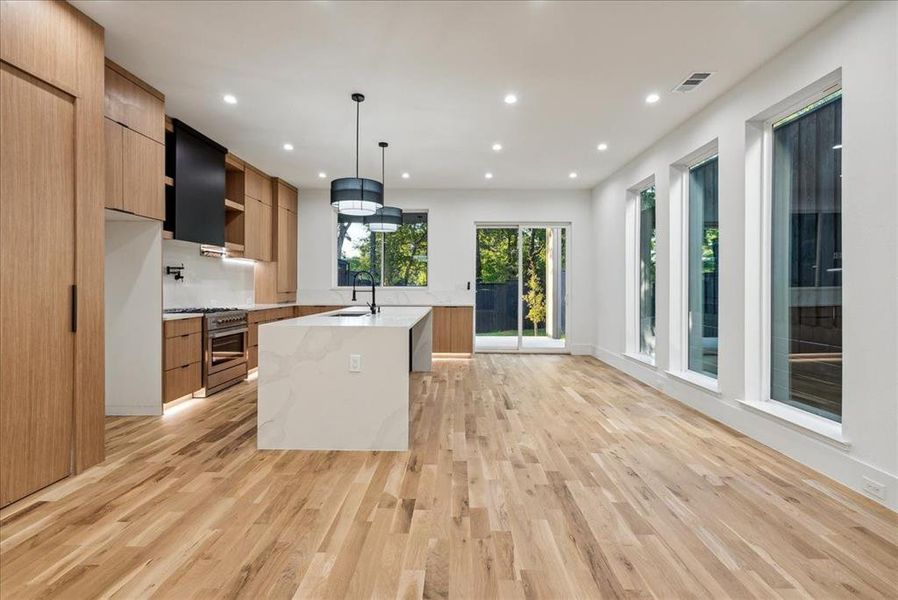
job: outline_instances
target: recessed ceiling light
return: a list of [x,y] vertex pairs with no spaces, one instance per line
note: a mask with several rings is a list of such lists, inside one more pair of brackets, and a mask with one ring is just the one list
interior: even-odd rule
[[324,172],[319,172],[318,175],[319,178],[323,179],[327,177],[327,174]]
[[600,151],[604,151],[608,149],[608,144],[606,143],[600,143],[599,145],[598,143],[597,149]]
[[507,104],[515,104],[518,100],[517,96],[512,93],[508,93],[504,98],[504,102]]
[[492,150],[497,152],[502,150],[503,147],[501,143],[494,143],[492,146]]
[[287,151],[291,151],[294,149],[293,145],[289,143],[285,143],[283,146],[283,149]]
[[578,176],[577,172],[570,172],[569,174],[569,178],[574,179],[576,179]]
[[653,104],[659,101],[660,100],[660,96],[656,93],[651,93],[645,98],[645,102],[649,104]]
[[404,179],[408,179],[410,178],[410,174],[407,172],[403,172],[400,176]]
[[487,179],[491,179],[493,178],[493,174],[490,172],[488,172],[483,176]]
[[235,96],[231,94],[225,94],[223,97],[223,101],[228,104],[236,104],[237,100]]

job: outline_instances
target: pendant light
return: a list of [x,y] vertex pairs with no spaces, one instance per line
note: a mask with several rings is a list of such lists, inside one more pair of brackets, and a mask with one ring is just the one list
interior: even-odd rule
[[[374,232],[391,233],[396,231],[402,222],[402,209],[395,207],[384,206],[365,219],[370,231]],[[388,143],[383,141],[378,144],[382,151],[382,180],[385,184],[385,150],[388,146]]]
[[336,179],[331,182],[331,204],[339,213],[354,216],[367,216],[372,215],[383,206],[383,185],[379,181],[359,177],[359,108],[365,97],[360,93],[354,93],[350,96],[357,105],[356,134],[356,176]]

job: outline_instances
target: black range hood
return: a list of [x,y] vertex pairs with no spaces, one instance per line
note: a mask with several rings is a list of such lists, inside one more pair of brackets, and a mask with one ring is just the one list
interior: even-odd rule
[[227,149],[179,120],[172,119],[173,131],[166,134],[166,173],[174,179],[174,186],[166,189],[166,218],[164,228],[172,232],[174,239],[219,246],[225,246],[225,159]]

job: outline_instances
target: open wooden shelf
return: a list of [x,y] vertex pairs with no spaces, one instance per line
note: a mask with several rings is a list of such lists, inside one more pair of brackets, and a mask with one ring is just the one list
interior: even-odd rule
[[230,242],[225,242],[225,248],[230,251],[240,252],[242,253],[246,247],[242,244]]
[[173,177],[165,176],[164,181],[166,186],[173,187],[174,185],[174,181]]
[[162,239],[173,239],[173,232],[165,230],[163,230],[162,233]]
[[225,202],[225,209],[231,211],[244,212],[245,208],[243,204],[226,198],[224,202]]

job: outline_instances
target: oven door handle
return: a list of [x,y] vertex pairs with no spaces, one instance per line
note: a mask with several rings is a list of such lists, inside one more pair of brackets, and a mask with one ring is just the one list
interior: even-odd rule
[[210,339],[214,339],[231,335],[249,332],[247,327],[241,327],[243,328],[230,329],[218,331],[210,332],[207,334]]

